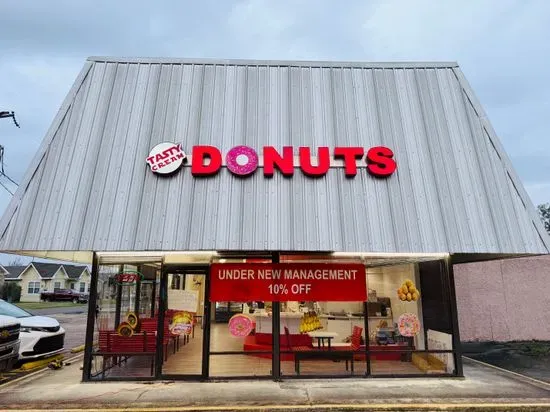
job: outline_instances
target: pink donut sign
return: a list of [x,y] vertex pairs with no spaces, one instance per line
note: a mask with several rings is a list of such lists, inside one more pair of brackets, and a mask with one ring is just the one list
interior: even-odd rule
[[253,323],[250,317],[243,314],[235,314],[229,321],[229,330],[231,334],[236,337],[244,337],[248,336],[251,332],[253,328]]
[[247,175],[253,173],[257,169],[258,165],[258,155],[255,150],[250,147],[241,145],[233,148],[227,153],[226,158],[226,165],[229,170],[233,173],[237,175]]

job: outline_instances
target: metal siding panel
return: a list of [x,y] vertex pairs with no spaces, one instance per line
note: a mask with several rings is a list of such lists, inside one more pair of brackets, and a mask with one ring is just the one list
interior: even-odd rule
[[73,155],[76,141],[75,136],[78,132],[85,113],[85,107],[96,70],[92,68],[69,110],[65,118],[66,128],[62,127],[57,131],[48,149],[52,156],[48,158],[47,163],[42,163],[38,166],[45,168],[45,173],[51,181],[41,187],[42,194],[37,200],[42,207],[36,209],[37,218],[33,223],[37,230],[34,241],[28,238],[30,245],[25,245],[25,248],[33,247],[37,250],[48,250],[51,246],[56,223],[60,208],[63,202],[65,186],[70,170],[70,160]]
[[[90,76],[90,86],[87,91],[86,98],[75,128],[67,132],[66,149],[62,156],[63,162],[56,179],[56,183],[50,198],[50,205],[49,218],[43,230],[43,244],[48,246],[43,250],[62,250],[64,246],[71,214],[76,202],[76,196],[78,189],[78,182],[81,176],[83,159],[86,153],[86,148],[96,109],[99,103],[105,72],[105,65],[95,66]],[[94,169],[89,169],[86,173],[93,173]]]
[[426,133],[426,150],[429,155],[429,161],[426,166],[432,168],[433,186],[434,190],[429,203],[434,206],[434,214],[439,216],[438,222],[434,226],[434,230],[438,232],[438,236],[436,244],[439,250],[442,246],[449,250],[455,250],[461,243],[461,238],[457,236],[458,228],[456,224],[453,198],[450,188],[454,182],[447,177],[447,168],[448,156],[441,144],[441,124],[442,118],[437,83],[434,71],[427,70],[417,73]]
[[[80,248],[84,245],[90,245],[93,238],[105,249],[113,212],[113,203],[120,179],[120,172],[121,166],[127,159],[119,153],[125,153],[124,143],[120,137],[124,135],[128,123],[124,119],[130,113],[125,109],[130,103],[129,99],[133,94],[128,78],[129,65],[117,65],[113,84],[104,86],[112,89],[111,97],[107,107],[107,116],[99,139],[99,145],[96,152],[88,149],[87,158],[94,161],[95,169],[87,194],[88,196],[80,212],[84,220],[82,224],[74,224],[71,231],[72,244],[78,244]],[[79,218],[74,218],[77,223]]]
[[471,161],[475,167],[471,168],[477,174],[476,183],[476,187],[480,192],[480,198],[482,201],[477,204],[478,208],[486,212],[483,217],[483,231],[487,233],[487,242],[478,250],[490,250],[495,251],[500,249],[500,239],[507,236],[506,229],[501,226],[498,214],[498,208],[492,207],[495,203],[493,202],[496,196],[494,192],[495,187],[492,183],[492,172],[488,165],[488,157],[487,146],[483,140],[485,138],[480,121],[470,103],[464,95],[464,105],[468,118],[472,139],[473,153]]
[[[364,134],[362,144],[365,148],[382,145],[382,139],[377,104],[373,71],[369,70],[361,70],[361,88],[358,94],[358,99],[360,111],[363,115],[360,118]],[[365,221],[366,246],[365,251],[383,250],[384,239],[382,226],[388,217],[384,210],[380,210],[377,205],[379,200],[378,191],[380,186],[376,179],[367,178],[363,180],[362,185],[366,194],[364,215],[362,217]]]
[[[186,147],[191,147],[192,144],[211,144],[208,136],[202,136],[200,132],[202,98],[203,98],[204,72],[203,67],[198,65],[192,65],[190,71],[185,71],[186,84],[190,89],[190,93],[188,111],[187,137],[189,142]],[[188,249],[191,236],[192,223],[198,224],[201,222],[194,222],[194,194],[195,184],[198,184],[200,179],[190,179],[188,173],[185,173],[183,194],[180,198],[180,203],[178,225],[176,236],[176,247],[182,250]]]
[[462,181],[463,194],[466,198],[464,203],[465,211],[468,217],[468,223],[472,239],[471,246],[472,251],[484,250],[486,244],[494,250],[498,250],[494,241],[496,235],[492,223],[490,212],[491,205],[487,198],[487,193],[483,188],[483,179],[482,175],[483,165],[478,157],[475,142],[477,138],[473,130],[471,121],[468,115],[465,105],[463,90],[451,71],[447,71],[451,97],[449,101],[453,107],[451,115],[457,121],[457,137],[455,144],[461,146],[461,157],[458,164]]
[[516,219],[514,208],[511,198],[511,194],[508,189],[508,176],[502,166],[501,160],[498,154],[486,136],[486,140],[489,146],[490,162],[493,173],[493,184],[495,185],[497,194],[497,203],[492,204],[495,206],[498,205],[498,209],[500,213],[500,219],[498,224],[504,225],[507,230],[507,235],[506,242],[504,247],[506,252],[514,250],[515,242],[519,229]]
[[[120,134],[117,138],[117,148],[119,143],[125,152],[124,160],[120,166],[117,181],[110,183],[117,187],[114,197],[110,220],[110,224],[100,226],[101,232],[106,234],[103,242],[99,242],[100,246],[107,250],[115,250],[119,247],[133,245],[133,239],[128,239],[125,222],[135,220],[135,215],[140,208],[135,202],[142,187],[133,189],[132,183],[134,179],[138,179],[137,170],[142,170],[144,161],[138,151],[146,102],[150,69],[148,65],[133,65],[129,68],[127,84],[128,90],[125,95],[129,102],[124,101],[122,108],[126,112],[122,115],[127,121],[126,125],[121,122]],[[90,240],[80,247],[84,249],[93,247],[94,239]]]
[[22,246],[24,243],[30,228],[32,214],[36,207],[36,201],[42,179],[44,175],[44,168],[39,168],[31,180],[27,189],[26,195],[22,200],[17,214],[17,218],[12,219],[13,226],[18,228],[18,231],[14,233],[13,239],[11,240],[12,244]]
[[445,164],[447,171],[447,177],[449,185],[454,183],[453,190],[453,202],[454,212],[453,217],[456,221],[456,225],[460,239],[460,245],[467,250],[473,250],[473,238],[471,221],[466,212],[469,199],[464,197],[470,195],[469,183],[464,180],[468,175],[468,169],[464,161],[465,155],[461,142],[468,137],[461,134],[454,111],[452,91],[452,87],[449,83],[449,78],[451,73],[445,70],[437,70],[437,81],[440,94],[440,105],[442,117],[441,125],[444,137],[440,141],[445,154],[447,158]]
[[[377,180],[375,184],[375,190],[377,199],[376,210],[380,214],[381,246],[382,250],[397,250],[397,242],[395,238],[395,227],[403,221],[393,214],[402,206],[397,192],[400,182],[399,183],[400,170],[398,168],[391,182],[388,180]],[[393,130],[392,129],[392,116],[391,97],[388,95],[392,92],[388,88],[386,70],[374,70],[374,92],[375,100],[373,103],[377,109],[378,125],[380,129],[380,145],[391,146]]]
[[[158,176],[162,180],[167,177],[165,184],[157,186],[153,213],[156,218],[154,224],[151,228],[151,240],[150,238],[148,249],[157,250],[170,246],[166,241],[166,225],[177,204],[177,199],[175,204],[171,203],[169,199],[172,192],[176,192],[180,180],[178,172],[174,175],[170,176]],[[167,76],[169,76],[169,88],[167,92],[167,97],[165,109],[161,115],[164,119],[159,138],[161,141],[180,142],[180,138],[176,134],[177,121],[179,113],[179,105],[181,89],[182,75],[181,66],[173,65],[171,66],[166,66]]]
[[[19,242],[13,242],[16,244],[27,244],[35,250],[39,250],[40,246],[40,235],[45,222],[50,217],[46,216],[52,211],[47,207],[36,207],[39,205],[47,205],[51,195],[59,165],[62,164],[61,155],[64,147],[64,143],[72,114],[79,111],[73,105],[69,110],[54,137],[44,157],[38,167],[44,172],[33,203],[28,205],[32,209],[32,215],[28,218],[29,228],[24,238]],[[77,97],[75,105],[82,102],[82,97]],[[14,222],[14,226],[18,226],[17,222]],[[31,193],[28,191],[25,197]],[[84,96],[82,94],[77,96]]]
[[[70,184],[76,184],[72,206],[71,214],[64,215],[65,219],[60,228],[59,247],[54,250],[72,249],[80,243],[83,231],[86,227],[85,218],[88,208],[97,206],[93,203],[89,204],[94,180],[97,173],[104,173],[99,157],[103,147],[103,155],[107,156],[105,145],[110,145],[114,136],[116,123],[118,115],[110,110],[112,102],[121,96],[124,89],[123,84],[117,84],[118,70],[121,65],[108,63],[106,68],[96,105],[91,127],[78,134],[79,143],[72,161],[71,170],[75,178]],[[104,187],[98,187],[96,192],[104,192]],[[120,78],[124,79],[126,71],[121,71]],[[92,226],[95,230],[98,224],[97,219]],[[114,185],[118,179],[113,179]]]
[[[427,178],[425,167],[422,157],[424,153],[421,142],[424,132],[422,125],[422,114],[417,89],[416,79],[414,70],[397,70],[396,75],[397,91],[399,98],[402,123],[401,135],[397,139],[403,138],[403,152],[406,157],[406,173],[400,173],[400,180],[408,179],[406,185],[402,185],[405,217],[409,230],[410,248],[414,250],[422,247],[421,245],[432,248],[437,246],[434,238],[433,223],[435,219],[432,213],[432,208],[429,202],[429,195],[424,184]],[[399,170],[404,169],[401,159],[397,159],[400,163]]]
[[162,137],[154,134],[153,128],[156,111],[156,104],[159,86],[160,66],[150,64],[147,68],[147,81],[139,129],[136,138],[137,153],[132,176],[128,206],[128,212],[124,219],[121,250],[144,250],[146,246],[145,231],[149,222],[142,220],[142,209],[152,208],[152,200],[157,180],[147,168],[144,159],[139,159],[140,156],[146,156],[149,152],[151,147],[160,141],[151,138],[159,139]]
[[[156,229],[163,224],[164,208],[165,205],[163,197],[167,189],[167,181],[163,181],[161,177],[147,171],[144,185],[145,189],[141,201],[141,205],[136,234],[136,243],[139,249],[150,250],[158,250],[160,246],[158,239],[156,237]],[[158,69],[158,76],[153,84],[150,83],[150,87],[156,89],[155,110],[151,120],[151,131],[149,140],[148,149],[166,140],[166,136],[164,134],[168,108],[168,102],[170,95],[170,83],[172,75],[171,65],[161,65]],[[146,164],[142,163],[143,170],[146,170]]]
[[[458,72],[443,68],[396,65],[368,66],[307,64],[284,66],[261,64],[146,63],[128,65],[124,62],[94,63],[55,134],[18,207],[12,214],[0,244],[26,249],[109,250],[187,250],[191,249],[324,250],[379,252],[505,252],[545,251],[545,246],[533,224],[523,195],[517,191],[500,147],[494,148],[478,109],[471,106],[469,92]],[[374,179],[362,167],[354,180],[345,177],[343,168],[332,168],[326,176],[315,179],[305,176],[297,166],[291,179],[277,173],[271,180],[264,177],[261,169],[248,178],[236,178],[224,166],[217,176],[201,179],[192,177],[188,166],[171,177],[158,177],[149,171],[144,159],[152,146],[162,141],[182,142],[185,151],[197,144],[212,144],[225,151],[238,144],[248,144],[260,153],[263,145],[272,145],[280,149],[286,145],[312,147],[314,155],[317,147],[388,145],[394,150],[398,166],[397,173],[388,179]],[[123,152],[123,163],[114,155]]]

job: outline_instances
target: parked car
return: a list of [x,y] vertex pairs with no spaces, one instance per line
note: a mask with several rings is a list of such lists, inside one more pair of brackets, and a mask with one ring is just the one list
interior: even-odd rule
[[71,301],[74,303],[87,303],[89,296],[88,294],[69,289],[57,289],[52,292],[45,291],[40,294],[40,299],[43,301]]
[[19,337],[20,333],[20,324],[16,317],[0,315],[0,372],[6,371],[11,369],[13,365],[17,362],[19,354],[20,341]]
[[65,331],[56,319],[50,317],[36,316],[12,304],[0,299],[0,315],[9,316],[17,319],[20,324],[20,329],[19,338],[20,342],[19,349],[19,360],[24,361],[37,359],[54,355],[63,351],[64,345]]

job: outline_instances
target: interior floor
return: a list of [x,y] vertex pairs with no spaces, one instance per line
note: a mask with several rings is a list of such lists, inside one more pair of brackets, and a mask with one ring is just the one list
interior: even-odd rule
[[[240,354],[222,355],[210,354],[210,378],[235,376],[244,377],[270,376],[272,368],[272,359],[260,357],[256,354]],[[183,344],[183,339],[180,339],[179,350],[174,348],[175,342],[170,343],[168,350],[168,359],[163,363],[162,370],[163,375],[202,375],[202,355],[203,329],[197,324],[194,333],[194,337],[190,337],[188,344]],[[323,375],[362,376],[366,374],[367,366],[365,360],[355,360],[353,374],[350,368],[346,370],[346,361],[318,360],[306,360],[300,362],[300,376],[315,375]],[[243,351],[243,339],[232,336],[229,332],[227,324],[214,322],[211,326],[210,352]],[[119,366],[115,366],[106,371],[105,377],[146,377],[151,376],[151,357],[133,357]],[[371,360],[371,375],[407,375],[425,373],[411,362],[383,360]],[[281,375],[286,376],[296,376],[294,360],[281,361]],[[102,368],[102,358],[96,358],[93,367],[93,373],[98,373]]]

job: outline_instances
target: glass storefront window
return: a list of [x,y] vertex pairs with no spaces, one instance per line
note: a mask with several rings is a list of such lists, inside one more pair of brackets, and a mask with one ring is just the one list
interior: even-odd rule
[[[399,265],[368,268],[367,273],[368,300],[367,304],[369,331],[369,345],[370,373],[377,375],[453,374],[454,369],[452,353],[429,352],[452,350],[452,335],[449,311],[441,309],[448,308],[448,291],[444,286],[445,276],[442,261],[436,261]],[[441,327],[442,322],[447,325]]]
[[157,323],[160,276],[159,264],[147,264],[139,265],[123,264],[121,265],[100,265],[98,272],[98,293],[96,305],[96,316],[94,332],[94,345],[92,354],[91,379],[150,377],[154,376],[157,350]]
[[[99,265],[98,295],[90,379],[124,379],[162,377],[170,378],[187,377],[208,378],[243,377],[316,377],[450,375],[455,373],[449,283],[444,260],[390,264],[386,260],[382,266],[361,265],[359,272],[366,280],[365,301],[281,301],[210,301],[211,283],[208,265],[186,265],[154,263]],[[218,263],[237,263],[246,269],[247,259],[219,259]],[[316,256],[305,263],[335,263],[327,257]],[[269,259],[254,258],[249,263],[271,263]],[[275,319],[279,319],[279,337],[273,334],[277,327]],[[294,255],[283,262],[296,262]]]
[[281,306],[281,329],[284,333],[281,339],[281,375],[286,376],[364,376],[366,372],[365,339],[365,320],[363,314],[364,302],[287,302]]

